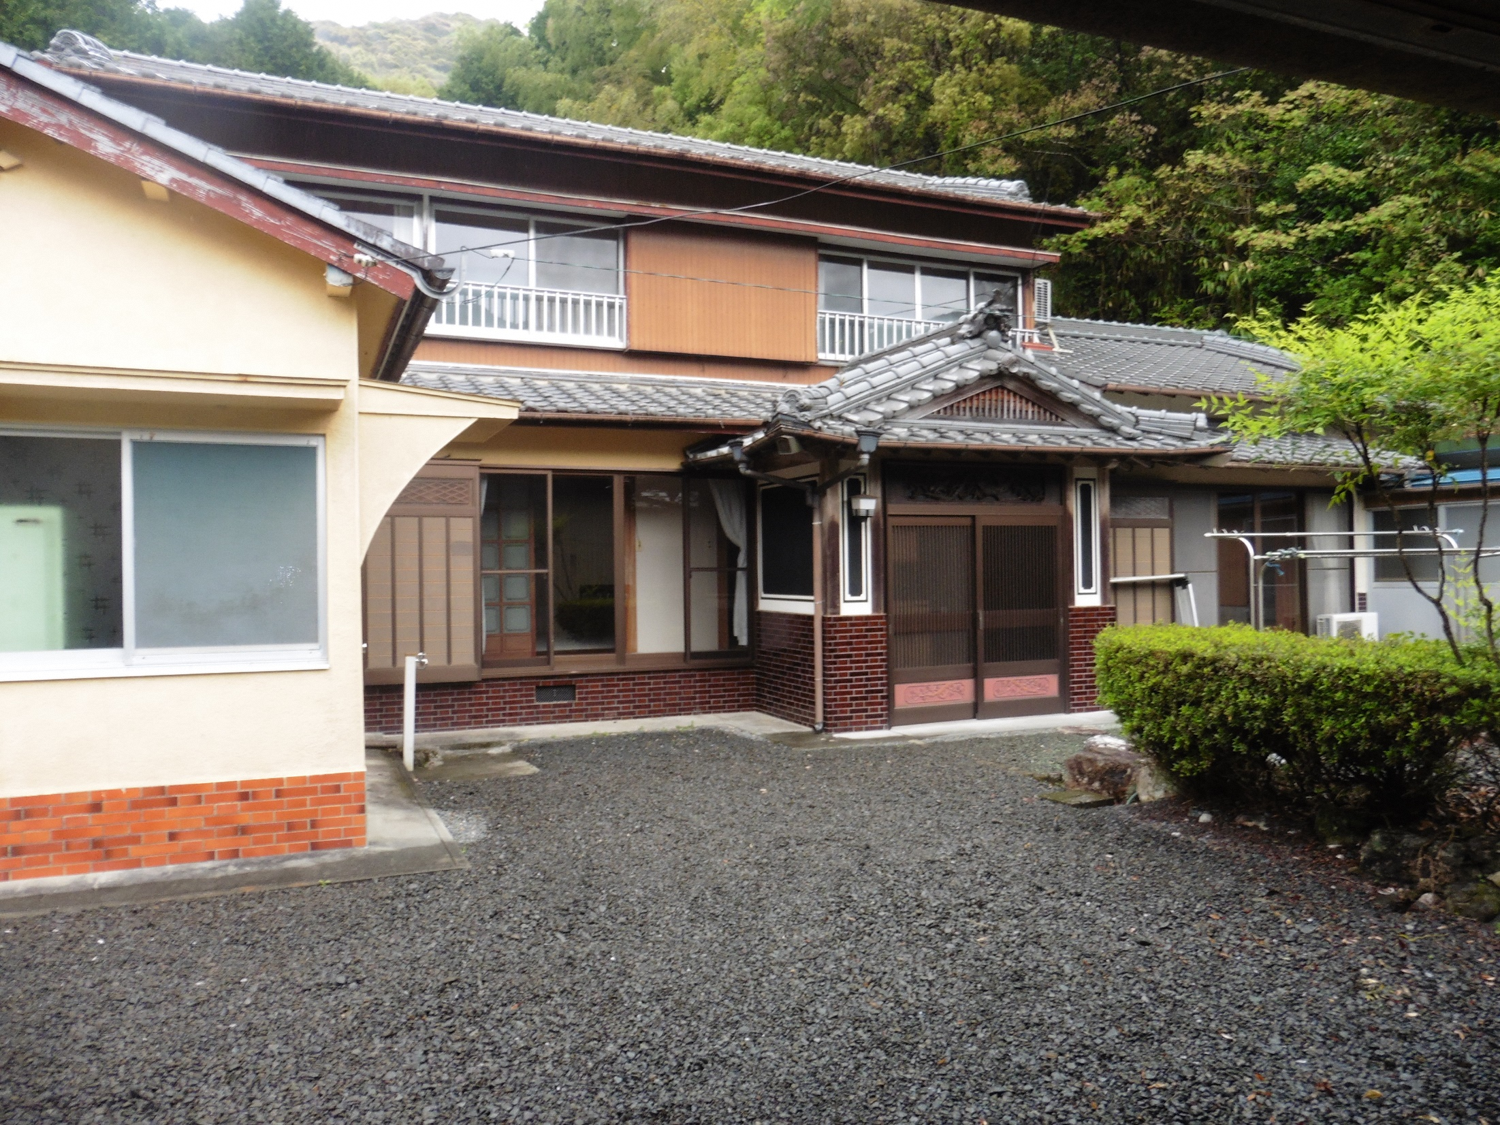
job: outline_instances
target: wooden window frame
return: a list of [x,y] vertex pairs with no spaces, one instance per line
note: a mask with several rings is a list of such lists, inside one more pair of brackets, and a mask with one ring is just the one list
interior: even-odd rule
[[[484,658],[483,597],[476,599],[481,679],[533,677],[550,674],[576,674],[618,671],[661,671],[748,666],[755,660],[754,631],[751,627],[749,643],[744,649],[693,653],[691,630],[691,574],[695,571],[717,570],[732,574],[737,568],[691,568],[688,495],[691,482],[711,479],[699,474],[642,471],[530,469],[480,466],[481,477],[512,476],[542,477],[545,481],[548,539],[547,568],[536,571],[547,576],[548,653],[525,662],[493,663]],[[615,643],[613,653],[560,654],[556,651],[555,588],[556,543],[552,537],[555,477],[610,477],[612,484],[613,569],[615,590]],[[629,653],[630,641],[628,598],[634,597],[629,545],[634,542],[626,505],[626,480],[643,477],[671,477],[681,483],[681,549],[683,588],[683,648],[680,652]],[[747,519],[747,534],[753,538],[747,546],[747,594],[753,599],[757,584],[759,530],[756,520]],[[486,573],[499,573],[478,567],[480,586]],[[753,616],[754,605],[746,609]]]

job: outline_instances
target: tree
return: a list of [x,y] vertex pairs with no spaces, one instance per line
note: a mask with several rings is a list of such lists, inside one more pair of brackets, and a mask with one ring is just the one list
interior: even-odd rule
[[289,77],[367,87],[368,81],[316,42],[312,26],[291,11],[280,8],[280,0],[246,0],[236,15],[206,23],[185,9],[159,10],[152,0],[6,0],[0,7],[0,40],[33,50],[44,48],[56,32],[66,27],[93,35],[114,48]]
[[[1403,533],[1394,538],[1408,582],[1436,611],[1454,656],[1463,663],[1464,649],[1451,606],[1471,598],[1471,628],[1487,658],[1500,662],[1495,601],[1480,577],[1491,507],[1488,479],[1491,444],[1500,425],[1500,281],[1489,279],[1468,287],[1448,287],[1437,296],[1417,295],[1400,302],[1384,301],[1341,325],[1308,316],[1284,328],[1267,315],[1245,325],[1254,335],[1293,354],[1302,366],[1292,374],[1262,380],[1263,403],[1242,396],[1213,404],[1227,413],[1229,426],[1241,439],[1252,442],[1297,433],[1334,433],[1350,441],[1357,465],[1339,474],[1338,499],[1367,488],[1392,515],[1392,527],[1400,529],[1393,478],[1406,475],[1414,458],[1426,469],[1427,528],[1437,529],[1451,447],[1477,448],[1481,475],[1480,521],[1472,549],[1455,557],[1439,536],[1412,535],[1420,547],[1437,550],[1437,589],[1431,592],[1417,578]],[[1450,591],[1449,561],[1458,563],[1457,591]]]

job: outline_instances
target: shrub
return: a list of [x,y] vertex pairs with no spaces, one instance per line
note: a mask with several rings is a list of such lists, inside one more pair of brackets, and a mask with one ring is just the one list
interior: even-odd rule
[[1457,753],[1464,744],[1500,726],[1500,668],[1480,657],[1460,666],[1443,641],[1389,639],[1379,642],[1310,637],[1283,631],[1256,632],[1242,625],[1200,629],[1169,625],[1109,628],[1095,641],[1101,702],[1115,711],[1137,746],[1191,787],[1231,801],[1279,799],[1314,813],[1342,810],[1391,823],[1420,819],[1453,780]]

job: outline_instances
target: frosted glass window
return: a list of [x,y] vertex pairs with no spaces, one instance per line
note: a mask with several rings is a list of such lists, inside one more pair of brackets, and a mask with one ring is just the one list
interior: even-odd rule
[[457,268],[459,280],[466,283],[501,284],[512,286],[530,285],[530,225],[528,220],[467,211],[440,209],[436,211],[436,251],[448,264]]
[[914,267],[871,263],[868,267],[868,313],[874,316],[914,319],[916,315],[916,272]]
[[863,311],[863,263],[858,259],[822,257],[819,263],[819,308],[827,311],[859,314]]
[[134,500],[136,646],[143,648],[316,644],[320,641],[317,500],[317,450],[311,446],[135,441],[131,450]]
[[967,272],[923,269],[921,275],[923,318],[930,321],[953,321],[959,319],[969,311],[969,276]]
[[628,558],[630,583],[628,604],[629,653],[681,653],[684,649],[683,601],[684,597],[682,478],[663,475],[642,475],[626,478],[626,523],[633,540]]
[[0,620],[0,652],[117,648],[122,646],[122,555],[119,439],[0,435]]
[[616,233],[603,231],[580,233],[583,229],[560,224],[537,222],[535,232],[536,286],[545,289],[610,294],[619,293],[619,242]]

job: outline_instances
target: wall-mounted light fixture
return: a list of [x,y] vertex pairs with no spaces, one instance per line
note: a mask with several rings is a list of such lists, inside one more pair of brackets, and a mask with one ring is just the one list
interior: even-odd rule
[[853,495],[849,501],[851,515],[858,519],[867,520],[875,514],[878,506],[878,500],[874,495]]
[[869,429],[860,429],[856,431],[857,441],[857,452],[864,457],[872,455],[877,449],[880,437],[880,431]]

